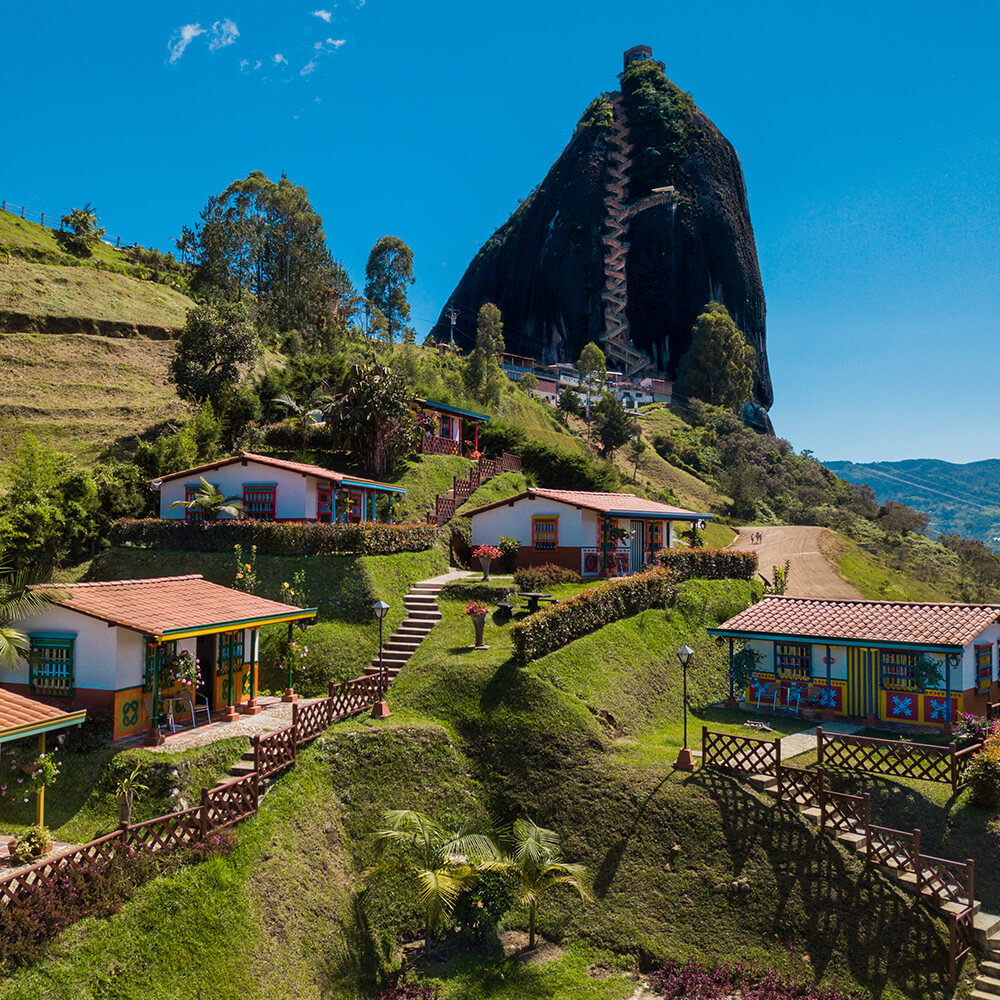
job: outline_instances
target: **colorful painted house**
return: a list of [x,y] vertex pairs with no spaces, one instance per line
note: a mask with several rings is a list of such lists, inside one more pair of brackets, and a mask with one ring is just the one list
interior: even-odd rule
[[[799,598],[769,595],[716,628],[708,629],[709,634],[730,639],[730,656],[736,642],[742,640],[761,657],[747,697],[751,706],[797,706],[801,699],[830,709],[835,715],[884,721],[942,725],[952,724],[963,711],[984,715],[996,692],[998,655],[1000,648],[1000,606]],[[922,657],[939,666],[940,680],[934,686],[921,691],[913,676]]]
[[480,423],[488,423],[490,419],[488,415],[417,397],[413,401],[420,437],[420,452],[425,454],[466,455],[479,452],[478,429]]
[[310,465],[247,452],[235,456],[166,475],[151,481],[151,485],[160,491],[160,518],[195,518],[199,515],[181,506],[171,507],[175,502],[192,499],[201,488],[202,476],[227,496],[241,497],[246,516],[257,520],[338,523],[374,522],[378,505],[383,508],[382,520],[391,521],[393,501],[407,492],[403,488]]
[[599,576],[608,568],[621,575],[635,572],[652,563],[655,552],[673,546],[675,525],[703,522],[713,516],[708,513],[699,513],[644,499],[628,493],[606,493],[532,488],[513,497],[482,506],[462,515],[471,521],[472,545],[496,544],[503,535],[519,542],[518,565],[525,566],[553,563],[570,568],[587,577]]
[[[102,709],[113,714],[115,739],[149,729],[169,707],[177,718],[190,717],[191,707],[207,706],[214,722],[260,711],[256,704],[259,630],[264,625],[305,622],[315,618],[316,610],[299,608],[209,582],[198,575],[60,585],[45,611],[16,623],[30,637],[30,656],[14,671],[3,674],[3,688],[65,710]],[[200,678],[190,705],[187,690],[165,688],[160,684],[166,659],[185,652],[200,660]]]

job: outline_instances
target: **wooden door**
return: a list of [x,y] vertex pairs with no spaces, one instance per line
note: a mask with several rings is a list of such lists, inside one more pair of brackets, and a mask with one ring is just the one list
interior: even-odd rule
[[645,522],[641,520],[632,520],[629,525],[632,533],[630,546],[631,550],[630,560],[631,564],[630,568],[631,572],[637,572],[643,567],[645,560]]

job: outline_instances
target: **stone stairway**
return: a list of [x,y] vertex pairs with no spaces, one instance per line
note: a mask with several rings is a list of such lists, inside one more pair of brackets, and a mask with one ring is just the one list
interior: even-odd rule
[[[972,900],[973,924],[976,941],[984,955],[978,966],[978,976],[970,996],[974,1000],[998,1000],[1000,996],[1000,917],[983,910],[980,900]],[[917,894],[917,880],[912,871],[905,870],[906,864],[897,865],[891,860],[877,865],[878,869],[893,879],[910,894]],[[853,831],[833,831],[834,836],[845,848],[864,854],[867,848],[866,831],[860,827]],[[966,911],[966,906],[951,902],[942,902],[929,890],[921,890],[919,894],[925,902],[936,907],[943,916],[957,915]],[[749,777],[750,784],[758,790],[774,798],[778,798],[778,779],[772,775],[756,774]],[[812,797],[798,796],[793,801],[803,817],[818,824],[821,818],[820,808]]]
[[[442,617],[436,599],[444,584],[439,582],[425,581],[413,585],[404,597],[407,617],[383,645],[383,659],[387,683],[391,683],[427,634]],[[379,671],[379,659],[377,653],[370,666],[365,668],[366,675],[377,675]]]

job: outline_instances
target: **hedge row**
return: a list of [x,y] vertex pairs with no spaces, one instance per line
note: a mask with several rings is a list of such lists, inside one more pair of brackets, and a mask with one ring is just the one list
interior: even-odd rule
[[180,519],[149,518],[138,520],[125,519],[117,521],[111,526],[110,539],[111,545],[208,552],[230,551],[238,544],[247,548],[255,544],[259,554],[286,555],[329,554],[382,555],[428,550],[433,546],[438,530],[436,526],[425,524],[389,524],[381,523],[333,524],[302,522],[269,522],[249,520],[225,520],[202,522]]
[[642,573],[598,584],[574,596],[533,614],[511,628],[515,660],[522,664],[547,654],[613,621],[632,616],[654,607],[665,607],[674,594],[668,574],[660,567]]
[[690,579],[732,579],[753,580],[758,568],[758,558],[756,552],[724,549],[664,549],[657,553],[656,560],[659,565],[665,568],[673,581],[677,582]]

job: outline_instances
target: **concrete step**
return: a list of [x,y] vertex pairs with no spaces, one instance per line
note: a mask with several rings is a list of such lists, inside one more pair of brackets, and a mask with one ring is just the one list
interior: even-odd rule
[[408,620],[439,621],[442,617],[440,611],[413,609],[408,608]]
[[748,779],[750,784],[761,791],[770,791],[777,788],[777,779],[773,776],[761,774],[753,774]]
[[816,822],[819,822],[821,815],[821,811],[818,806],[812,806],[802,811],[804,817]]
[[859,846],[865,843],[866,838],[864,832],[842,832],[836,832],[837,839],[849,849],[853,849],[857,850]]
[[409,590],[410,593],[417,592],[426,593],[431,592],[439,594],[443,586],[442,584],[434,583],[415,583]]
[[991,992],[987,992],[978,988],[978,979],[976,986],[969,994],[970,1000],[995,1000],[998,994]]
[[975,932],[979,942],[1000,956],[1000,939],[994,936],[1000,934],[1000,918],[995,914],[980,910],[974,917],[973,922]]
[[421,643],[421,638],[417,637],[410,638],[398,637],[384,644],[383,649],[386,652],[403,652],[412,653]]
[[1000,996],[1000,978],[996,978],[988,976],[979,975],[975,982],[975,990],[979,991],[993,997]]
[[253,761],[240,760],[233,764],[229,772],[232,777],[237,777],[241,778],[246,776],[254,771],[254,765]]
[[[964,903],[947,902],[940,905],[940,910],[945,914],[952,914],[959,915],[965,912],[969,907]],[[980,900],[975,900],[971,908],[974,916],[980,913],[982,908],[982,904]]]

